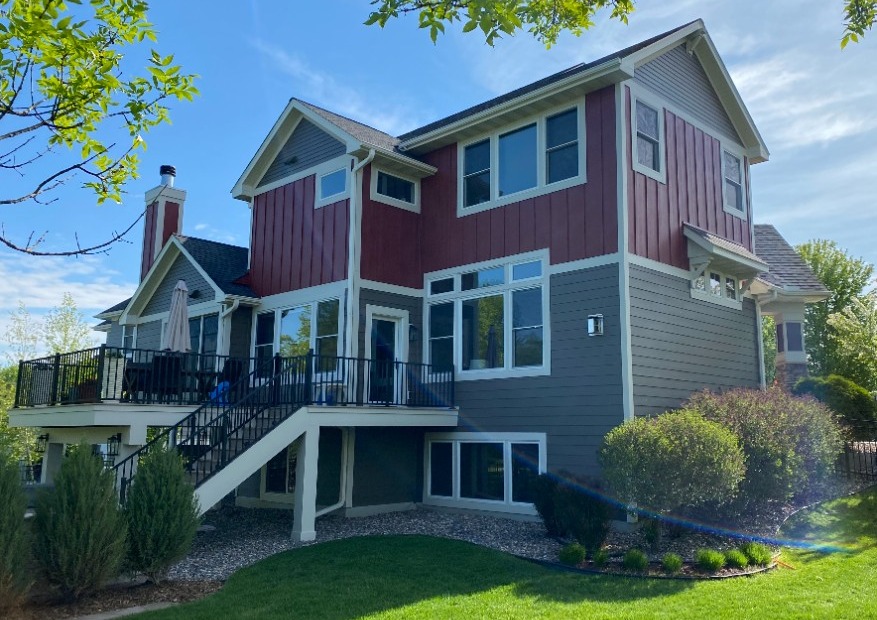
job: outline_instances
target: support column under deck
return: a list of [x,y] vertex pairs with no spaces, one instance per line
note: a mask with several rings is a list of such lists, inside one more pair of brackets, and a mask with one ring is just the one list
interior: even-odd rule
[[296,470],[296,481],[294,501],[294,521],[292,535],[293,540],[300,542],[313,541],[316,537],[315,527],[320,426],[314,425],[302,435],[297,455]]

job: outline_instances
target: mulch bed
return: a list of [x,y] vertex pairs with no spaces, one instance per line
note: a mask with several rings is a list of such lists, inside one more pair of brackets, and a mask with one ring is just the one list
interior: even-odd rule
[[169,581],[158,585],[152,584],[116,584],[75,602],[65,603],[46,593],[32,593],[29,601],[19,609],[8,613],[4,617],[10,620],[50,620],[76,617],[156,603],[182,603],[201,599],[219,590],[224,583],[220,581]]

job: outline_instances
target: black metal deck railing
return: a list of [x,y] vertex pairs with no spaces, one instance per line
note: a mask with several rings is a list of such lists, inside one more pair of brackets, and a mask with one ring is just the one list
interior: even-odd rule
[[218,385],[225,381],[231,383],[236,382],[253,370],[257,362],[253,359],[211,354],[181,353],[143,349],[127,349],[103,345],[95,348],[20,362],[15,401],[15,407],[47,405],[93,403],[107,401],[193,405],[205,402]]
[[196,487],[222,469],[304,405],[366,406],[452,407],[454,403],[453,369],[435,374],[429,365],[392,362],[385,363],[355,358],[316,356],[311,352],[304,356],[287,358],[273,357],[269,372],[264,363],[238,381],[224,385],[215,397],[175,425],[165,429],[147,444],[115,466],[122,501],[139,463],[154,446],[174,446],[181,454],[191,481]]

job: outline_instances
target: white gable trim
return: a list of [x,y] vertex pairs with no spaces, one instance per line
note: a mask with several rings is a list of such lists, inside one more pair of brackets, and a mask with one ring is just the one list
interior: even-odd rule
[[348,153],[360,147],[360,141],[314,112],[293,98],[287,105],[240,177],[231,190],[234,198],[249,201],[255,195],[256,185],[281,149],[303,118],[309,121],[344,144]]

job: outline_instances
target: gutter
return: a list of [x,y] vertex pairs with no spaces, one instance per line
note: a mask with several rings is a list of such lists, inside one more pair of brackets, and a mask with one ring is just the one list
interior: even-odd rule
[[362,169],[374,160],[376,153],[375,148],[370,148],[367,157],[357,162],[351,172],[353,177],[350,198],[350,231],[348,243],[348,306],[346,332],[348,336],[345,343],[345,353],[347,357],[357,357],[358,349],[359,295],[360,280],[358,254],[360,247],[361,224],[362,214],[360,202],[362,191]]

